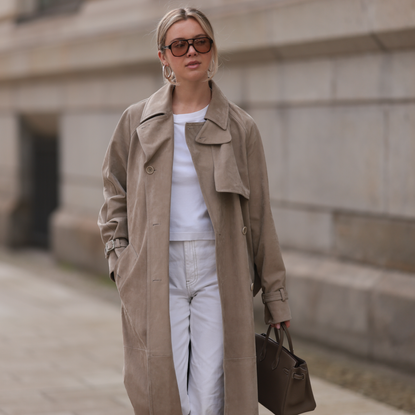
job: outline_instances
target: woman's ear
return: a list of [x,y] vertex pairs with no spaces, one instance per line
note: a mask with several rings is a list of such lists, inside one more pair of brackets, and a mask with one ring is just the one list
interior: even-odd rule
[[161,62],[162,65],[167,65],[169,64],[167,60],[165,59],[165,55],[160,51],[158,51],[158,57]]

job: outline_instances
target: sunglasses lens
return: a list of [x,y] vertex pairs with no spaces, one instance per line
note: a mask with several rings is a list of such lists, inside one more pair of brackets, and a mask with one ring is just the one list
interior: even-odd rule
[[171,51],[173,55],[177,57],[182,56],[187,52],[188,44],[188,42],[184,40],[180,40],[171,44]]
[[205,53],[209,52],[211,48],[211,44],[210,39],[206,38],[197,38],[199,39],[195,39],[193,44],[195,49],[200,53]]

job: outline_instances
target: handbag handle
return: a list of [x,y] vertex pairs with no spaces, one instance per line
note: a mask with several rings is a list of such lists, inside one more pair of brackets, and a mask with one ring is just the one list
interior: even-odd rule
[[285,333],[288,340],[289,345],[289,349],[292,354],[294,354],[293,345],[292,341],[288,328],[285,323],[281,323],[281,326]]
[[[278,346],[275,360],[272,365],[272,370],[276,369],[279,363],[280,357],[282,350],[284,339],[284,333],[288,340],[290,352],[294,355],[292,340],[289,332],[287,327],[286,327],[285,323],[281,323],[281,328],[279,329],[274,328],[274,332]],[[269,325],[266,335],[265,341],[264,341],[260,356],[260,361],[264,360],[266,355],[266,350],[272,326]]]
[[[264,360],[266,356],[266,351],[269,337],[272,326],[270,325],[269,324],[266,335],[265,340],[263,343],[262,349],[260,355],[260,361]],[[279,344],[280,342],[280,340],[278,332],[276,328],[274,328],[274,331],[277,343]]]

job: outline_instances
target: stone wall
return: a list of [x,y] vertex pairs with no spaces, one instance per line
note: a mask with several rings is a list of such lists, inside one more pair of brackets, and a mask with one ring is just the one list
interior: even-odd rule
[[[284,245],[309,251],[328,254],[381,266],[409,271],[415,271],[415,223],[415,163],[410,161],[415,159],[415,74],[415,51],[398,51],[300,59],[251,65],[245,64],[242,69],[227,65],[223,79],[224,89],[247,109],[258,123],[265,143],[276,222]],[[232,79],[232,88],[228,86],[227,79]]]
[[[415,346],[415,334],[411,325],[403,325],[404,317],[415,313],[415,0],[286,0],[264,1],[217,0],[206,6],[200,1],[193,2],[204,9],[213,22],[221,55],[221,68],[215,79],[229,98],[248,111],[259,125],[266,151],[274,216],[282,245],[286,252],[296,330],[302,335],[359,353],[353,342],[363,335],[366,346],[359,350],[364,357],[392,360],[396,350],[404,351],[389,340],[396,337],[396,344]],[[79,12],[15,23],[23,2],[8,0],[0,5],[0,128],[1,134],[0,173],[0,244],[18,245],[24,186],[22,179],[22,119],[48,117],[57,120],[60,174],[59,204],[50,221],[51,249],[57,259],[100,272],[106,272],[106,263],[96,223],[97,213],[103,201],[100,169],[104,153],[119,116],[127,106],[148,96],[162,85],[161,70],[156,57],[154,29],[159,17],[179,2],[162,3],[143,0],[138,8],[136,0],[85,0]],[[390,327],[388,342],[382,340],[380,327]],[[388,323],[380,310],[382,301],[388,304]],[[363,314],[366,323],[353,327]]]

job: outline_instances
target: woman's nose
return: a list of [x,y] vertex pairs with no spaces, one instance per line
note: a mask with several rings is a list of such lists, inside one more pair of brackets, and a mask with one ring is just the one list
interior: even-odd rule
[[[193,45],[193,43],[191,43],[190,45],[189,43],[188,54],[197,54],[197,52]],[[191,50],[192,47],[192,52]]]

